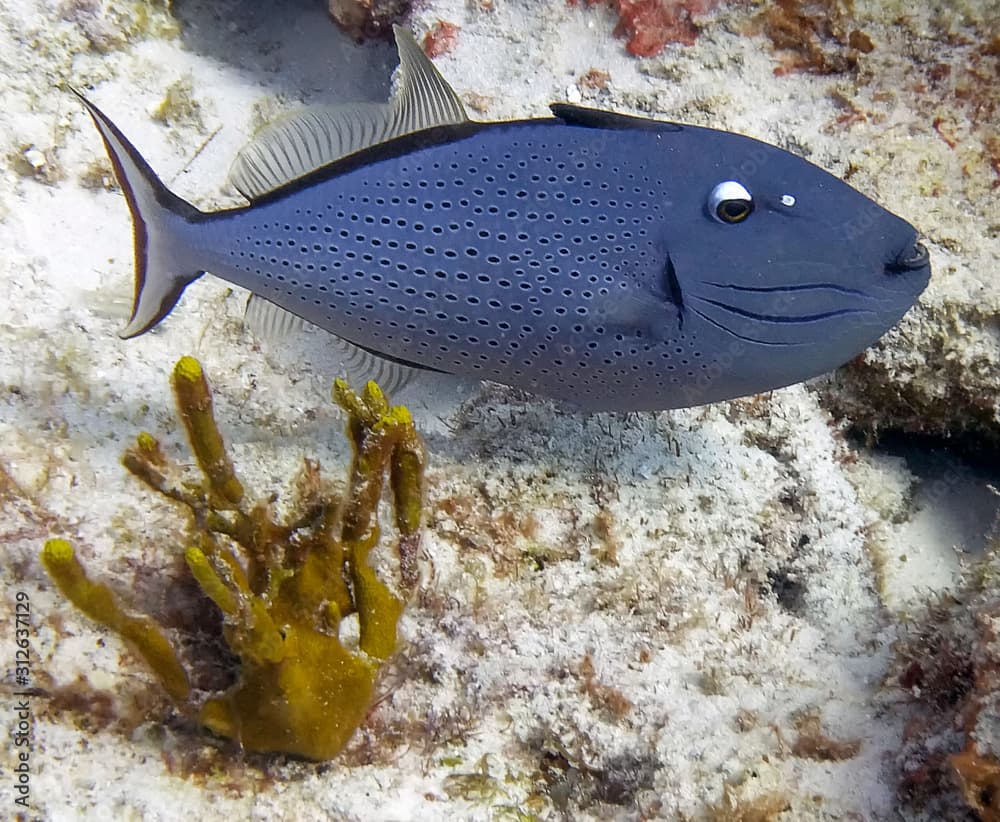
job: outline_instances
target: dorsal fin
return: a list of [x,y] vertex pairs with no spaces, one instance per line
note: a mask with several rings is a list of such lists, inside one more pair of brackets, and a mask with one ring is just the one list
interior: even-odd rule
[[265,127],[238,154],[230,170],[230,182],[251,202],[280,187],[344,156],[405,134],[434,126],[466,122],[468,118],[458,97],[407,30],[395,25],[394,30],[400,61],[400,79],[397,92],[388,103],[357,103],[309,108],[288,115]]
[[679,124],[665,121],[659,121],[564,103],[552,103],[550,109],[554,116],[569,124],[592,128],[613,129],[651,129],[667,131],[681,131],[683,127]]
[[386,104],[363,103],[335,106],[311,107],[285,116],[264,127],[237,155],[229,171],[230,182],[251,202],[291,181],[343,156],[385,139],[389,124],[385,114]]
[[458,96],[429,59],[408,29],[393,25],[400,62],[400,80],[398,90],[388,105],[396,110],[398,132],[394,136],[421,130],[435,126],[467,122],[469,119]]

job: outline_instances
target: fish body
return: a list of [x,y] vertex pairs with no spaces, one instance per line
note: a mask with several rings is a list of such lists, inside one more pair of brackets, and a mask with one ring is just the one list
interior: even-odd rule
[[816,376],[853,358],[899,321],[927,284],[931,268],[914,228],[828,173],[788,152],[738,134],[560,105],[550,119],[478,124],[456,116],[355,150],[287,181],[263,160],[264,186],[251,183],[248,207],[205,214],[169,193],[107,117],[88,102],[129,200],[136,226],[137,299],[127,336],[144,332],[168,313],[189,281],[208,270],[379,358],[415,367],[491,380],[569,402],[582,410],[638,410],[686,407],[765,391]]

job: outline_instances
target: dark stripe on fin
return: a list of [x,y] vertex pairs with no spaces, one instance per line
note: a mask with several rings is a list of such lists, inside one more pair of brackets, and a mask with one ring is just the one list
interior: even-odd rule
[[[255,198],[254,205],[277,201],[294,192],[303,190],[359,168],[408,154],[416,150],[457,141],[486,129],[508,127],[522,121],[491,123],[469,122],[437,126],[418,132],[414,132],[359,150]],[[217,219],[241,208],[222,210],[206,214],[205,219]],[[557,125],[558,120],[540,121]]]
[[[413,370],[441,374],[448,374],[453,373],[402,358],[398,358],[356,343],[351,344],[378,359],[387,361]],[[346,340],[344,342],[351,342]]]
[[204,215],[200,211],[168,190],[148,164],[108,117],[76,89],[71,89],[88,110],[102,138],[108,155],[131,212],[134,230],[135,279],[133,309],[129,322],[119,334],[123,339],[138,336],[154,326],[170,312],[180,297],[185,287],[204,273],[190,257],[185,239],[185,229]]
[[679,132],[684,128],[680,124],[664,121],[658,121],[564,103],[554,103],[549,106],[553,115],[568,124],[593,128],[623,130],[649,130]]

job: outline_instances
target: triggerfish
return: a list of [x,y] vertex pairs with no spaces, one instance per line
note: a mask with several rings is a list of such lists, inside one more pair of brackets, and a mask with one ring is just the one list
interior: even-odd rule
[[239,153],[229,177],[250,204],[206,214],[170,192],[107,116],[85,98],[132,212],[135,240],[135,296],[131,319],[120,335],[132,338],[152,328],[172,310],[186,286],[207,271],[250,291],[273,326],[291,315],[335,335],[353,356],[373,369],[423,369],[490,380],[564,401],[581,410],[649,410],[685,407],[763,392],[825,373],[856,356],[898,322],[930,281],[929,257],[914,228],[832,175],[792,153],[739,134],[561,104],[551,105],[552,118],[476,123],[407,31],[396,28],[402,76],[392,101],[304,110],[270,125]]

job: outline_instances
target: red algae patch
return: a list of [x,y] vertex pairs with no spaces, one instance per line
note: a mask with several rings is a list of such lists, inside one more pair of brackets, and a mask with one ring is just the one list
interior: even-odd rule
[[[693,18],[707,13],[719,5],[722,0],[588,0],[587,5],[595,5],[602,1],[618,13],[619,21],[614,31],[615,35],[627,39],[626,48],[629,53],[638,57],[655,57],[671,42],[689,46],[694,44],[699,33],[699,29]],[[578,0],[569,0],[569,5],[577,5]]]

